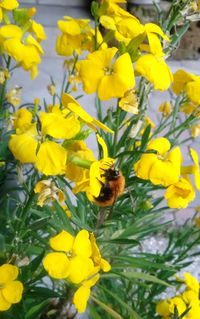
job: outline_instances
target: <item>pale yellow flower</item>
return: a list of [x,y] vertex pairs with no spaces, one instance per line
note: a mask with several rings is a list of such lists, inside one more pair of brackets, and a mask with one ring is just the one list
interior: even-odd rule
[[124,93],[124,97],[121,98],[119,102],[119,107],[125,111],[128,112],[135,114],[138,114],[138,99],[136,94],[134,90],[135,89],[132,89]]
[[49,179],[50,180],[42,180],[38,182],[37,183],[34,188],[34,192],[37,194],[38,194],[37,204],[42,207],[43,207],[43,205],[53,201],[53,200],[57,200],[60,203],[64,202],[65,196],[63,192],[57,187],[53,181]]

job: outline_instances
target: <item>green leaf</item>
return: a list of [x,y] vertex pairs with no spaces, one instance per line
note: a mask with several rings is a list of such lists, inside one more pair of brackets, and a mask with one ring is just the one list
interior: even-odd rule
[[[164,281],[156,277],[155,276],[140,272],[128,271],[129,272],[123,271],[122,275],[128,279],[132,279],[148,281],[159,284],[164,285],[170,287],[172,287],[173,286]],[[120,276],[120,273],[113,272],[116,274]]]
[[103,290],[108,294],[114,298],[120,305],[121,303],[121,306],[127,310],[130,315],[132,315],[131,318],[132,319],[142,319],[132,308],[131,306],[130,306],[125,302],[117,295],[109,290],[102,286],[98,285],[99,288]]
[[124,319],[123,317],[110,307],[101,301],[94,297],[94,295],[91,295],[91,299],[103,309],[115,319]]
[[40,303],[33,306],[27,311],[25,315],[25,319],[36,319],[44,310],[48,305],[49,304],[49,300],[45,300]]
[[141,148],[142,150],[145,149],[149,140],[149,138],[151,131],[151,125],[148,125],[145,130],[142,137],[141,144]]

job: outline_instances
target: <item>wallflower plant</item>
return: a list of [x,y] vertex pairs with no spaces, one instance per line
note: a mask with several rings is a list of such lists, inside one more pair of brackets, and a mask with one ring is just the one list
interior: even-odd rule
[[[23,87],[8,88],[10,77],[21,68],[37,81],[38,67],[44,54],[41,43],[47,38],[43,26],[34,20],[35,8],[22,8],[17,1],[2,0],[0,4],[0,52],[2,59],[0,70],[0,180],[1,193],[0,226],[0,319],[53,319],[76,318],[84,312],[87,318],[124,319],[195,319],[200,318],[199,287],[198,280],[187,272],[175,279],[174,275],[184,271],[198,253],[200,238],[198,217],[190,218],[184,225],[174,226],[174,222],[181,220],[182,210],[199,198],[200,185],[199,148],[190,144],[199,134],[200,74],[191,74],[182,69],[172,72],[167,60],[190,25],[191,10],[198,16],[199,2],[189,0],[173,1],[167,13],[162,12],[156,3],[155,7],[160,16],[159,23],[155,21],[144,24],[121,6],[126,4],[126,0],[113,0],[91,1],[92,20],[63,16],[58,21],[58,35],[54,49],[63,59],[63,77],[59,89],[52,77],[47,85],[52,104],[35,94],[35,99],[21,104],[20,97]],[[170,91],[170,100],[163,99],[161,105],[155,106],[156,122],[149,114],[149,101],[152,91]],[[80,98],[82,94],[95,94],[94,102],[85,109]],[[173,287],[178,287],[173,296],[161,297]],[[162,250],[157,242],[162,237],[167,246]],[[175,221],[170,218],[172,211],[176,216]],[[153,241],[150,252],[146,246]]]

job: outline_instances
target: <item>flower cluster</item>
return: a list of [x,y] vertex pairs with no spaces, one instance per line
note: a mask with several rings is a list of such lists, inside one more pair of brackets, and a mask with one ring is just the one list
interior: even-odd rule
[[[11,57],[16,61],[17,65],[22,67],[26,71],[30,71],[31,77],[33,79],[37,76],[38,72],[37,68],[41,61],[41,56],[44,52],[40,44],[41,41],[47,39],[42,25],[32,20],[32,16],[35,12],[34,8],[30,9],[17,9],[19,5],[17,1],[11,0],[13,1],[4,1],[0,3],[0,21],[4,18],[5,24],[0,27],[0,38],[1,54],[6,54]],[[7,10],[13,10],[13,22],[8,19]]]
[[188,175],[190,174],[194,175],[195,183],[196,187],[199,192],[200,188],[200,173],[198,155],[194,149],[190,148],[190,154],[194,164],[190,166],[182,166],[182,157],[180,148],[176,147],[171,150],[171,145],[168,139],[162,137],[156,139],[149,142],[147,148],[148,153],[142,155],[139,161],[135,163],[134,168],[138,177],[142,179],[149,180],[155,185],[161,185],[168,188],[167,189],[164,196],[167,201],[168,206],[171,208],[183,208],[187,207],[189,203],[195,199],[195,192],[192,184]]
[[185,319],[195,319],[199,318],[200,310],[199,288],[199,284],[198,280],[189,273],[185,272],[187,273],[184,273],[184,280],[178,279],[182,283],[181,287],[183,284],[186,286],[183,292],[173,297],[159,302],[156,307],[156,312],[163,318],[161,319],[166,319],[171,318],[171,315],[176,314],[182,318]]
[[111,268],[110,264],[106,260],[102,258],[93,233],[89,234],[86,230],[80,230],[75,237],[63,230],[58,234],[50,239],[50,245],[52,249],[56,251],[47,254],[43,261],[44,268],[52,278],[59,279],[64,279],[79,286],[78,290],[74,293],[73,302],[75,306],[80,313],[85,311],[90,294],[91,287],[94,286],[100,277],[99,272],[102,270],[107,273]]

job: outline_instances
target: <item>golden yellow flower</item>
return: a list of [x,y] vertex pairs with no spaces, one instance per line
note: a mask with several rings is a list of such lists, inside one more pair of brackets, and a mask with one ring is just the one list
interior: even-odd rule
[[23,127],[25,125],[30,125],[32,121],[32,117],[33,117],[31,112],[27,109],[25,108],[21,108],[19,109],[15,112],[13,116],[14,118],[14,128],[17,129]]
[[[59,252],[47,254],[43,261],[44,267],[51,277],[59,279],[67,278],[73,283],[78,284],[87,279],[90,274],[94,269],[94,265],[90,257],[92,253],[91,244],[89,238],[89,234],[86,230],[82,230],[74,237],[69,233],[65,231],[60,232],[59,234],[55,236],[50,239],[50,245],[52,249]],[[59,265],[55,260],[55,256],[59,258]]]
[[13,304],[19,303],[22,297],[23,289],[23,284],[15,279],[18,277],[19,272],[18,267],[15,266],[10,264],[4,264],[0,266],[0,311],[4,311],[8,310],[11,306]]
[[182,159],[181,152],[179,146],[170,151],[171,146],[170,142],[165,138],[161,137],[151,141],[147,146],[147,150],[152,150],[157,152],[155,153],[149,153],[143,154],[138,162],[134,166],[135,171],[137,176],[142,179],[149,180],[156,185],[160,184],[166,187],[177,182],[178,182],[180,174],[181,168],[181,163]]
[[183,178],[181,178],[178,182],[174,184],[169,186],[166,191],[164,196],[166,200],[169,207],[172,208],[178,208],[176,209],[186,208],[190,202],[194,200],[195,198],[195,192],[193,187],[189,179]]
[[137,60],[135,67],[135,71],[139,74],[145,78],[151,83],[154,85],[154,89],[157,90],[163,91],[168,89],[171,85],[173,81],[173,76],[170,70],[170,69],[166,63],[162,58],[158,58],[151,54],[147,54],[142,56]]
[[118,57],[112,62],[118,50],[114,47],[103,50],[96,51],[88,55],[87,60],[80,61],[80,73],[79,73],[83,83],[83,88],[86,93],[90,94],[96,92],[101,100],[107,100],[111,98],[118,97],[123,97],[125,92],[130,89],[135,85],[135,81],[133,69],[131,59],[128,53],[124,53],[124,54]]
[[193,104],[198,105],[200,104],[200,76],[197,76],[191,73],[189,73],[183,70],[178,70],[178,71],[174,73],[174,82],[172,86],[172,88],[173,92],[177,95],[181,93],[181,92],[185,92],[185,93],[188,98]]

